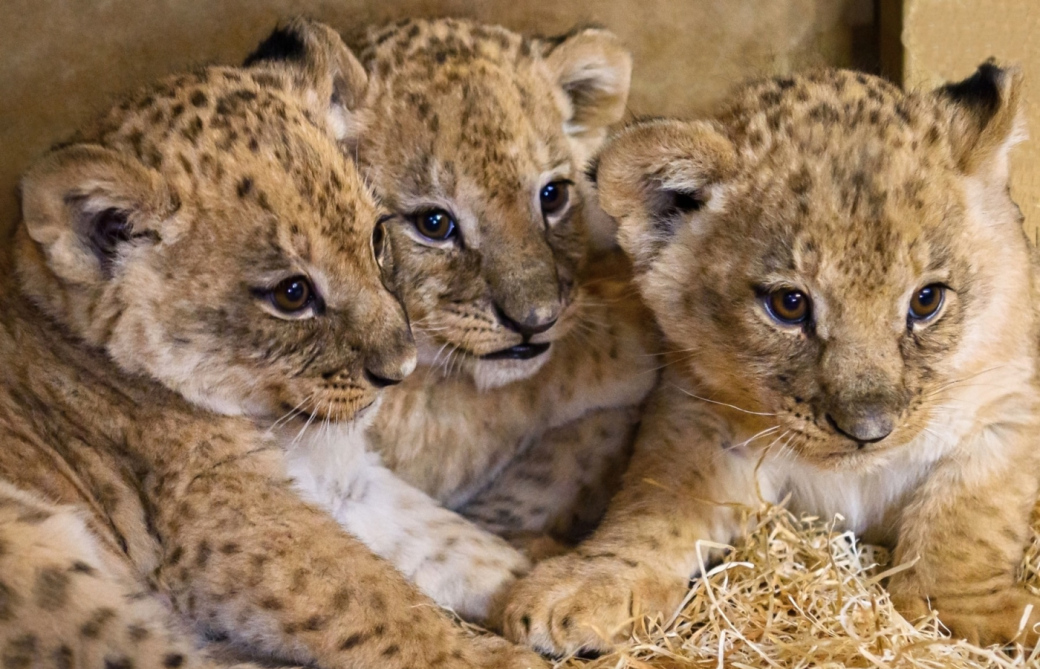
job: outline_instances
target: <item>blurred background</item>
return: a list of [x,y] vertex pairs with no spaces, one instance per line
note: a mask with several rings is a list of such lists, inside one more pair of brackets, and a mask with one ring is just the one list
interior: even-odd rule
[[[749,76],[780,73],[821,65],[855,67],[920,87],[970,75],[976,65],[991,56],[1024,66],[1027,76],[1027,99],[1032,137],[1040,138],[1040,114],[1031,101],[1040,95],[1040,0],[552,0],[55,0],[0,0],[0,233],[17,220],[17,178],[34,158],[106,107],[120,95],[165,74],[206,63],[238,64],[281,19],[300,13],[319,19],[346,33],[368,23],[382,23],[408,17],[457,16],[492,22],[529,34],[559,34],[579,23],[598,23],[616,32],[632,50],[635,64],[630,113],[689,116],[707,112],[736,83]],[[1030,237],[1037,240],[1040,221],[1040,142],[1032,140],[1015,151],[1013,194],[1026,215]]]

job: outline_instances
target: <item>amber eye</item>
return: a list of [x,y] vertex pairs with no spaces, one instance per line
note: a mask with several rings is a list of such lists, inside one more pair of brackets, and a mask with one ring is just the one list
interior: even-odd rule
[[773,291],[766,295],[765,302],[767,310],[773,318],[784,324],[799,324],[805,322],[811,314],[811,302],[809,297],[801,291],[794,289],[784,288]]
[[279,310],[287,314],[296,314],[311,304],[314,297],[314,291],[308,279],[302,276],[295,276],[282,281],[270,291],[270,301]]
[[543,216],[551,216],[560,212],[566,207],[569,201],[569,194],[571,182],[564,180],[560,180],[549,183],[540,190],[539,197]]
[[945,287],[940,284],[930,284],[917,291],[911,300],[909,310],[909,317],[915,320],[927,320],[936,314],[941,306],[944,300]]
[[435,241],[442,241],[452,238],[456,233],[456,222],[448,212],[439,209],[418,213],[414,218],[414,224],[417,230],[424,236]]

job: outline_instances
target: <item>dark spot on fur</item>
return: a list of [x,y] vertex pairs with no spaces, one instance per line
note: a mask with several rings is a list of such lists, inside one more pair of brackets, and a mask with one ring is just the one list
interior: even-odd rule
[[96,610],[89,620],[81,626],[80,632],[83,637],[91,639],[95,639],[99,637],[104,626],[116,615],[114,609],[107,607],[103,607]]
[[53,567],[48,567],[41,570],[37,575],[34,587],[34,598],[39,607],[48,611],[53,611],[63,606],[67,602],[70,577],[66,572]]
[[97,570],[92,566],[85,562],[78,560],[73,562],[70,568],[70,571],[76,573],[88,576],[94,576],[97,574]]
[[16,614],[16,610],[20,600],[19,596],[12,588],[2,581],[0,581],[0,621],[8,621],[13,620]]
[[127,634],[130,639],[135,642],[139,642],[147,639],[150,635],[149,629],[141,625],[136,624],[128,627],[127,630]]
[[344,651],[352,649],[362,643],[366,640],[366,635],[359,633],[354,633],[343,639],[339,646],[339,650]]
[[208,99],[205,93],[201,90],[197,90],[191,95],[190,100],[193,105],[200,108],[205,107],[208,103]]
[[177,653],[172,653],[166,655],[163,659],[163,666],[167,669],[176,669],[183,665],[185,658],[183,654]]
[[212,550],[207,541],[203,540],[198,547],[196,555],[196,566],[201,567],[205,566],[212,552]]
[[0,660],[4,669],[26,669],[33,664],[37,653],[37,637],[32,634],[24,634],[9,640],[4,647]]
[[74,655],[72,649],[68,646],[63,644],[56,649],[53,656],[55,668],[58,669],[73,669],[74,665]]

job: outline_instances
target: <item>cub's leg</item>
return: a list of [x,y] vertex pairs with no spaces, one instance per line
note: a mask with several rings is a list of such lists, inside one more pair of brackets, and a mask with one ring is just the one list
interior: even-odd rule
[[[556,655],[586,650],[604,651],[629,634],[633,620],[642,614],[671,613],[685,595],[690,577],[698,571],[698,539],[729,544],[741,528],[736,505],[757,503],[755,476],[756,459],[739,448],[728,449],[727,435],[718,431],[695,402],[664,382],[652,397],[642,422],[630,465],[600,527],[573,553],[543,561],[511,591],[502,623],[508,637]],[[712,551],[705,547],[700,552],[705,563],[713,558]]]
[[[933,608],[953,635],[980,644],[1007,643],[1013,639],[1034,647],[1040,638],[1040,599],[1018,582],[1018,569],[1029,540],[1031,510],[1037,497],[1040,472],[1032,449],[1023,448],[1005,458],[1002,466],[978,465],[965,455],[941,464],[920,489],[905,510],[895,558],[898,564],[917,560],[911,569],[896,575],[888,586],[895,604],[911,620]],[[974,444],[972,452],[983,453],[996,462],[1009,441],[1023,438],[1010,429],[991,433],[987,443]],[[1024,620],[1026,628],[1017,636]]]
[[393,564],[410,581],[440,605],[452,609],[467,620],[484,621],[495,603],[500,603],[505,592],[530,566],[529,561],[502,539],[482,529],[405,482],[381,465],[374,454],[360,453],[351,464],[328,468],[335,476],[326,480],[320,470],[321,459],[313,457],[294,459],[291,470],[305,496],[330,511],[334,518],[373,551]]
[[41,666],[92,669],[171,669],[215,666],[195,651],[191,638],[177,631],[165,608],[118,567],[117,559],[103,549],[80,516],[70,509],[49,505],[0,482],[0,666],[12,668]]
[[[329,514],[303,501],[283,473],[281,450],[271,445],[240,448],[233,433],[210,435],[207,444],[236,443],[234,453],[196,450],[190,463],[178,460],[156,474],[155,527],[168,541],[162,572],[179,608],[208,632],[226,635],[233,644],[261,654],[321,667],[366,666],[387,668],[432,666],[525,668],[545,666],[538,656],[494,638],[471,639],[388,563],[341,529]],[[174,443],[199,443],[200,435],[175,437]]]
[[619,488],[622,475],[630,457],[640,411],[637,406],[594,411],[566,425],[549,431],[528,450],[507,466],[502,473],[481,492],[460,509],[460,513],[487,530],[505,538],[536,560],[555,552],[561,552],[589,534],[600,521],[614,492]]

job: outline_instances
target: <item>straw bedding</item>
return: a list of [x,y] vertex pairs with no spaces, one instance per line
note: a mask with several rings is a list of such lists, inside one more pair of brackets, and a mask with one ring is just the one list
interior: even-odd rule
[[[766,506],[748,516],[749,532],[743,543],[730,551],[724,562],[695,583],[680,610],[670,618],[638,621],[631,641],[616,652],[591,661],[569,658],[558,663],[558,669],[646,669],[650,668],[845,667],[885,668],[1040,667],[1040,651],[1024,651],[1019,647],[983,648],[950,639],[934,617],[912,624],[895,612],[881,583],[890,570],[888,551],[860,543],[853,535],[835,530],[833,522],[811,518],[797,518],[779,506]],[[1022,575],[1028,586],[1040,592],[1040,532],[1034,531],[1034,541],[1024,557]],[[1040,525],[1039,503],[1033,527]]]

